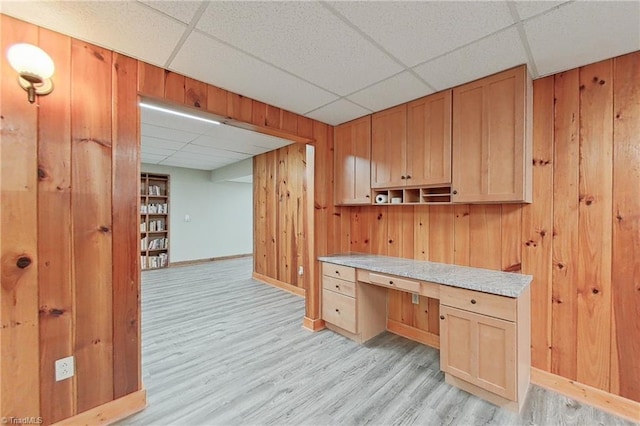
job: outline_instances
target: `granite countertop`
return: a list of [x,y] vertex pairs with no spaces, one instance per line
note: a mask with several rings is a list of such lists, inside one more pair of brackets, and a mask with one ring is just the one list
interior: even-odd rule
[[399,276],[472,290],[509,297],[516,298],[525,290],[532,280],[532,276],[528,275],[477,268],[394,257],[355,253],[347,253],[318,257],[319,261],[325,262]]

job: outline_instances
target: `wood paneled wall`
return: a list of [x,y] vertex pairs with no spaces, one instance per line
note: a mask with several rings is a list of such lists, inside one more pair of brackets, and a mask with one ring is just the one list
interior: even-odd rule
[[[299,196],[292,191],[304,177],[288,172],[287,168],[305,158],[305,142],[321,141],[320,153],[329,148],[324,142],[332,138],[332,128],[322,123],[0,14],[3,53],[13,43],[26,42],[41,46],[55,60],[54,91],[32,105],[27,102],[26,93],[16,84],[16,75],[5,60],[1,61],[0,113],[2,121],[2,142],[0,146],[0,253],[1,257],[0,296],[0,417],[42,417],[46,425],[133,393],[141,388],[139,270],[138,240],[139,202],[139,154],[138,95],[173,104],[207,111],[233,125],[302,142],[289,148],[275,167],[283,175],[291,175],[292,182],[276,182],[285,210],[297,205]],[[304,234],[304,240],[293,241],[290,236],[301,232],[300,217],[284,216],[278,240],[291,246],[282,256],[295,257],[296,267],[278,267],[283,276],[296,271],[301,261],[308,277],[316,277],[314,235]],[[76,376],[70,380],[54,382],[54,360],[71,355],[76,357]],[[319,300],[312,296],[306,299],[310,314],[317,315]],[[293,245],[307,247],[303,260]]]
[[254,183],[254,272],[303,289],[305,285],[304,275],[300,276],[297,270],[305,265],[304,259],[307,254],[304,224],[306,193],[306,187],[304,179],[306,174],[306,148],[304,144],[294,144],[254,157],[253,171]]
[[[6,62],[2,60],[2,150],[0,154],[2,203],[1,218],[2,268],[1,319],[2,323],[0,372],[2,376],[1,416],[41,416],[47,425],[140,389],[139,281],[137,239],[138,206],[137,67],[136,61],[86,43],[2,15],[2,53],[13,43],[26,42],[39,45],[51,55],[56,65],[55,90],[32,105],[27,102],[26,94],[16,83],[16,75]],[[54,360],[70,355],[75,355],[76,375],[70,380],[54,382]]]
[[[640,402],[640,308],[640,77],[640,51],[534,81],[534,203],[527,205],[383,206],[344,207],[335,209],[338,220],[331,221],[326,233],[337,240],[331,251],[354,251],[405,257],[532,274],[532,362],[534,367]],[[435,332],[437,303],[424,298],[416,305],[412,304],[410,295],[389,290],[388,317],[422,332]]]

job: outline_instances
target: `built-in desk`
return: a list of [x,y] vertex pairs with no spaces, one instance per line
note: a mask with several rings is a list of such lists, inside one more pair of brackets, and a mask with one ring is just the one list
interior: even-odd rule
[[342,254],[318,258],[322,263],[322,316],[328,328],[361,343],[365,342],[387,329],[387,289],[391,288],[440,300],[440,364],[447,382],[497,405],[519,411],[525,399],[529,384],[530,370],[530,284],[532,276],[393,257],[362,254]]

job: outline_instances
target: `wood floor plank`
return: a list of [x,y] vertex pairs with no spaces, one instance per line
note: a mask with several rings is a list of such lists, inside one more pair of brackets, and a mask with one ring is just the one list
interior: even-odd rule
[[252,258],[241,258],[144,272],[142,289],[143,323],[143,373],[149,404],[147,409],[123,421],[118,425],[192,424],[223,425],[352,425],[373,424],[460,425],[591,424],[626,425],[630,423],[535,386],[531,386],[529,399],[520,415],[499,408],[445,383],[437,350],[390,333],[385,333],[361,345],[328,330],[311,333],[300,327],[305,302],[298,297],[251,279]]

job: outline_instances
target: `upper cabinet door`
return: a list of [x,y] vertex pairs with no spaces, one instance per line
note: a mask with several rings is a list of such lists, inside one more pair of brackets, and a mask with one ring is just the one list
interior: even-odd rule
[[371,188],[385,188],[405,186],[406,182],[405,162],[406,152],[407,105],[404,104],[372,115],[371,171]]
[[370,196],[371,130],[371,117],[367,116],[336,127],[334,139],[334,192],[336,205],[370,204]]
[[406,185],[447,185],[451,183],[451,156],[452,90],[447,90],[442,92],[419,99],[408,104],[408,118],[406,164]]
[[453,178],[452,183],[453,201],[458,203],[473,202],[531,202],[532,195],[531,178],[531,105],[532,99],[530,95],[531,81],[525,66],[520,66],[453,89]]

